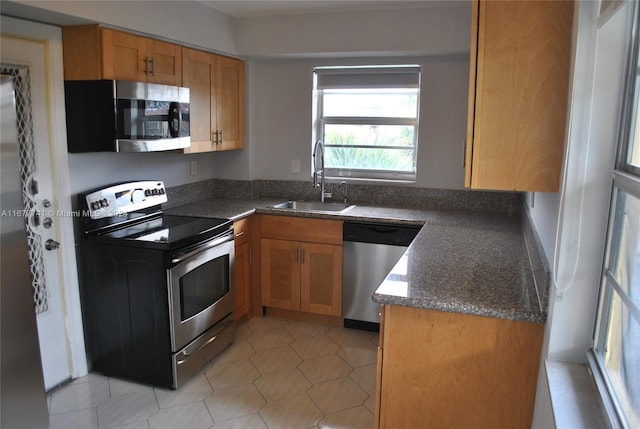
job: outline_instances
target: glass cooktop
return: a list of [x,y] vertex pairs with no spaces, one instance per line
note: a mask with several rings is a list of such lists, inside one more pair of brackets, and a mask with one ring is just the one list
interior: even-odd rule
[[102,235],[105,238],[119,240],[125,240],[139,242],[140,244],[147,243],[165,244],[170,247],[176,244],[195,242],[203,238],[217,235],[217,233],[226,230],[231,223],[229,219],[205,218],[184,216],[164,215],[163,216],[140,223],[118,229]]

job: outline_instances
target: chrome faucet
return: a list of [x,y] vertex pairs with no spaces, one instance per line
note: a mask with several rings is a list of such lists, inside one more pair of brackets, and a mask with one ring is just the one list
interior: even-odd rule
[[340,188],[344,187],[343,196],[343,201],[345,205],[347,204],[348,196],[348,190],[346,181],[341,181],[338,186]]
[[[331,198],[333,193],[325,191],[325,176],[324,153],[324,146],[321,140],[318,140],[315,144],[313,154],[313,165],[314,169],[313,176],[313,187],[321,187],[321,202],[324,203],[326,198]],[[320,180],[318,182],[318,175],[320,176]]]

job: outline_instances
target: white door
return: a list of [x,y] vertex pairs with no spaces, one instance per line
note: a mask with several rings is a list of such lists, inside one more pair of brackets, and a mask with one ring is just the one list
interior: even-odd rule
[[48,390],[65,381],[86,373],[77,281],[72,224],[73,213],[70,209],[70,197],[63,192],[68,186],[66,150],[61,150],[61,145],[66,146],[64,128],[63,82],[59,67],[61,51],[59,53],[60,28],[3,18],[0,57],[1,73],[13,77],[19,133],[20,149],[19,153],[24,205],[24,211],[16,214],[25,216],[31,273],[45,387]]

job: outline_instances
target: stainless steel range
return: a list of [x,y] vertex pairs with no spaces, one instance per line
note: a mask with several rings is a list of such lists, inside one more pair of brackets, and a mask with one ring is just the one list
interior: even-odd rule
[[143,181],[119,184],[79,195],[79,203],[82,215],[80,227],[83,237],[79,244],[80,283],[86,341],[93,370],[112,376],[175,389],[233,341],[235,334],[233,319],[234,297],[233,276],[234,250],[232,221],[220,219],[164,215],[160,205],[168,200],[164,185],[161,181]]

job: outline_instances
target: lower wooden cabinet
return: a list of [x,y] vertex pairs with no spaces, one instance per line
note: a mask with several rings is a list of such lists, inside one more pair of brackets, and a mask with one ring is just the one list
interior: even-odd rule
[[301,242],[271,239],[262,239],[261,247],[262,267],[262,294],[263,306],[335,316],[340,316],[342,311],[342,246],[326,244]]
[[261,280],[262,306],[333,316],[342,316],[342,222],[337,221],[277,216],[262,216],[261,225]]
[[251,232],[251,218],[245,218],[235,222],[234,223],[235,254],[234,269],[235,304],[234,313],[234,320],[238,320],[245,316],[250,310],[251,284],[251,267],[252,257],[250,236]]
[[378,366],[375,421],[378,428],[530,428],[532,421],[544,325],[540,324],[388,305],[383,308]]

